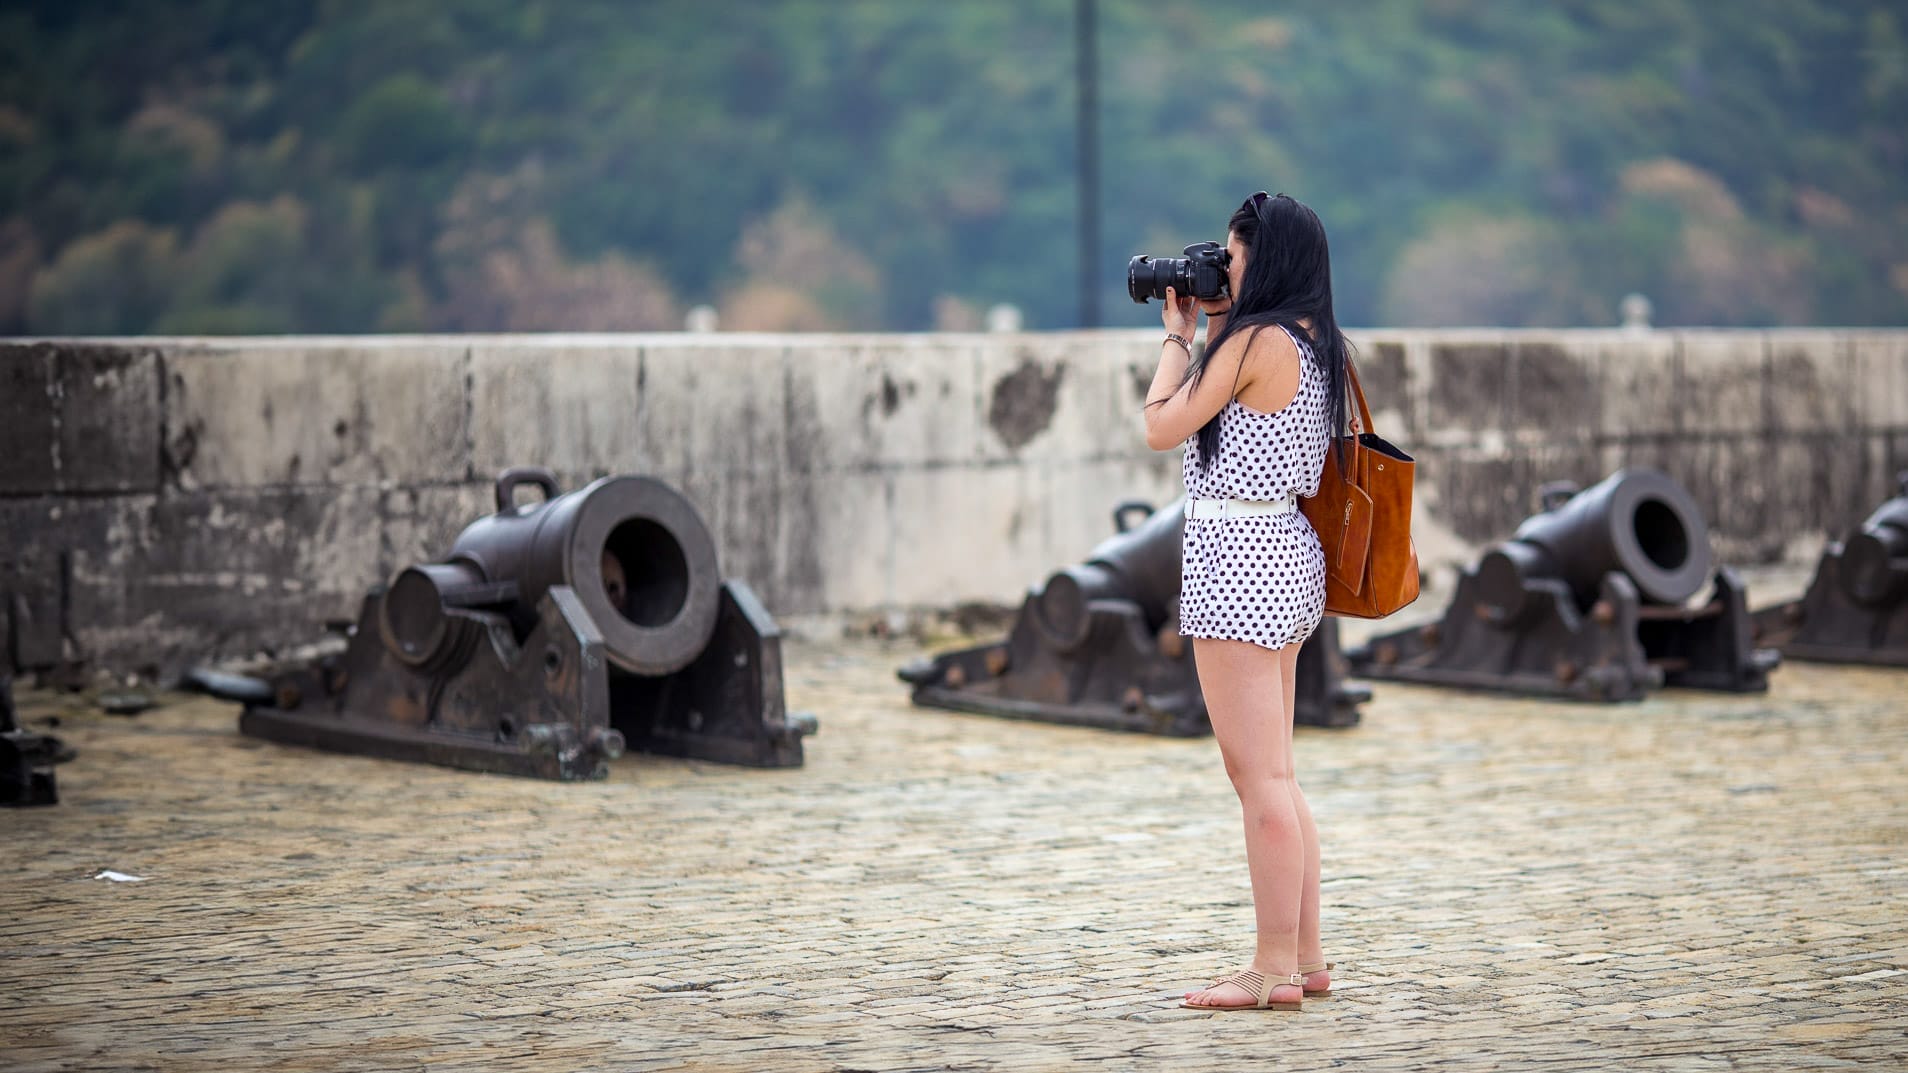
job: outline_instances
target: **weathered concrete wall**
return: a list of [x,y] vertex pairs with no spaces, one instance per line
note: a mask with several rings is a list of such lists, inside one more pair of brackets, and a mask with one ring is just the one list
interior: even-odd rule
[[1420,457],[1424,500],[1430,514],[1468,542],[1500,538],[1530,508],[1535,485],[1552,478],[1591,482],[1623,466],[1656,466],[1686,485],[1706,512],[1719,558],[1762,563],[1806,553],[1828,535],[1840,535],[1896,490],[1895,473],[1908,468],[1908,333],[1884,331],[1773,331],[1400,333],[1368,337],[1365,354],[1375,393],[1402,406],[1395,426]]
[[[101,666],[169,671],[186,662],[312,638],[323,620],[352,616],[365,588],[406,563],[437,556],[465,523],[491,509],[491,477],[508,464],[548,464],[569,489],[605,473],[648,472],[678,485],[701,509],[717,538],[726,573],[748,579],[780,615],[1006,601],[1110,532],[1110,509],[1125,497],[1163,501],[1177,494],[1178,458],[1146,451],[1136,417],[1157,353],[1152,331],[1009,335],[840,336],[660,335],[49,341],[0,343],[0,585],[55,598],[63,567],[75,644]],[[1893,489],[1892,473],[1908,467],[1908,332],[1365,332],[1355,336],[1381,431],[1420,456],[1423,547],[1434,564],[1507,532],[1528,510],[1535,485],[1557,477],[1590,483],[1623,464],[1657,465],[1688,485],[1710,516],[1719,555],[1745,562],[1790,556],[1857,521]]]

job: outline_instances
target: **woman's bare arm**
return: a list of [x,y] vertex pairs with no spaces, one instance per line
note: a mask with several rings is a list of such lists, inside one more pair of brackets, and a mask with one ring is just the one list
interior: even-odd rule
[[1253,386],[1269,376],[1268,387],[1285,390],[1287,400],[1296,389],[1298,351],[1283,331],[1270,330],[1242,334],[1227,340],[1212,357],[1196,388],[1182,384],[1188,360],[1184,353],[1168,354],[1165,350],[1179,351],[1177,345],[1168,341],[1162,351],[1161,363],[1148,394],[1146,414],[1147,443],[1151,449],[1165,451],[1177,446],[1197,432],[1233,398],[1242,396]]

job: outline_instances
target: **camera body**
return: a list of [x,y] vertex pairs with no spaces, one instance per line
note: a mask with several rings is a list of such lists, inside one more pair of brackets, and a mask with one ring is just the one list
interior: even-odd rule
[[1184,258],[1150,258],[1144,255],[1133,257],[1129,263],[1128,278],[1129,295],[1135,303],[1144,304],[1151,298],[1164,300],[1169,286],[1180,296],[1204,300],[1216,299],[1228,293],[1230,254],[1222,245],[1209,241],[1189,245],[1183,249]]

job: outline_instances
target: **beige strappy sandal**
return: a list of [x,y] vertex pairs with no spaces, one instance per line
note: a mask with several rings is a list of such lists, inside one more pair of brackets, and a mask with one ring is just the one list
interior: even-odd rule
[[[1302,977],[1316,972],[1332,970],[1336,968],[1335,963],[1321,961],[1307,965],[1300,965],[1296,973]],[[1324,997],[1333,993],[1329,982],[1326,987],[1317,989],[1302,986],[1303,992],[1306,997]],[[1212,982],[1207,985],[1207,989],[1218,986],[1228,980],[1223,978]]]
[[[1311,964],[1298,966],[1297,974],[1302,977],[1307,976],[1313,973],[1335,969],[1335,963],[1321,961]],[[1323,997],[1332,994],[1329,982],[1326,987],[1318,989],[1304,988],[1303,992],[1306,997]]]
[[1301,1012],[1302,1005],[1300,1001],[1282,1002],[1270,1002],[1269,997],[1273,988],[1288,983],[1303,988],[1303,975],[1295,973],[1283,981],[1270,980],[1256,970],[1245,969],[1217,982],[1213,986],[1230,983],[1258,997],[1254,1005],[1216,1005],[1194,1004],[1189,1001],[1182,1002],[1182,1008],[1220,1012],[1242,1010],[1273,1010],[1289,1012]]

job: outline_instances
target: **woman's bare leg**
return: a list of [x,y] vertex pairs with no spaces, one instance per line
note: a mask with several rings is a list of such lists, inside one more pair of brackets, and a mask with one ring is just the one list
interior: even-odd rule
[[[1291,975],[1298,964],[1301,906],[1307,847],[1295,802],[1297,797],[1290,751],[1291,717],[1285,680],[1287,660],[1279,653],[1243,642],[1194,638],[1195,659],[1204,697],[1225,767],[1242,804],[1248,867],[1254,899],[1257,941],[1251,967],[1275,982]],[[1251,1005],[1258,997],[1233,984],[1219,984],[1188,996],[1191,1005]],[[1299,998],[1299,987],[1285,982],[1272,988],[1272,1001],[1293,1001]]]
[[[1292,715],[1295,711],[1297,664],[1300,645],[1290,644],[1279,650],[1283,679],[1286,720],[1286,756],[1292,765],[1291,792],[1298,821],[1304,842],[1304,880],[1301,892],[1298,934],[1298,958],[1301,965],[1322,963],[1324,959],[1320,934],[1320,849],[1315,825],[1295,771],[1295,752],[1292,746]],[[1330,975],[1321,970],[1307,975],[1307,989],[1318,990],[1329,987]]]

